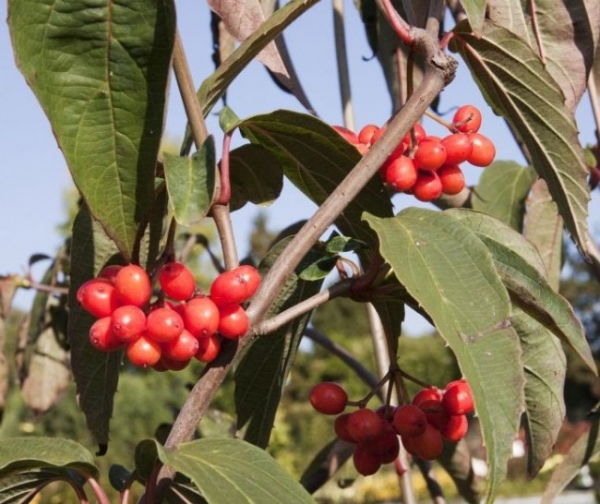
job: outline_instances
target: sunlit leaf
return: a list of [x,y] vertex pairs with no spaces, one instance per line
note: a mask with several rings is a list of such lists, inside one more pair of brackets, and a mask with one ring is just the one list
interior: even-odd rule
[[475,37],[460,23],[455,30],[456,47],[469,66],[479,86],[489,103],[504,116],[522,139],[530,155],[536,172],[546,180],[551,194],[564,218],[566,227],[581,250],[586,251],[588,188],[586,179],[587,169],[584,163],[583,150],[579,144],[577,127],[571,110],[565,105],[563,93],[536,54],[526,42],[507,30],[486,20],[482,38]]
[[98,471],[95,465],[93,455],[80,444],[68,439],[53,437],[14,437],[0,440],[0,480],[5,476],[19,472],[28,471],[39,468],[72,468],[97,477]]
[[514,162],[506,161],[497,161],[483,171],[478,183],[474,188],[471,201],[474,209],[487,213],[501,220],[516,230],[521,231],[525,209],[525,202],[532,185],[537,177],[535,171],[530,168],[524,168]]
[[145,225],[154,189],[154,174],[163,125],[168,78],[175,27],[172,1],[136,0],[120,4],[62,0],[36,0],[29,2],[10,0],[9,5],[9,23],[12,41],[18,65],[47,115],[75,182],[95,219],[99,221],[126,258],[131,258],[135,251],[137,238]]
[[176,449],[166,450],[153,441],[147,440],[141,444],[154,451],[163,463],[191,479],[210,504],[250,503],[273,504],[294,504],[298,503],[315,504],[311,496],[278,465],[273,458],[263,450],[241,440],[233,439],[203,439],[180,444]]
[[378,218],[367,214],[365,218],[377,233],[380,241],[380,252],[400,282],[430,317],[441,335],[450,346],[456,357],[462,372],[472,387],[490,468],[487,501],[492,501],[499,484],[506,477],[506,466],[512,452],[512,443],[518,430],[523,401],[524,374],[518,337],[510,323],[510,301],[488,250],[473,231],[449,215],[424,209],[408,208],[393,218]]
[[199,224],[209,211],[213,198],[215,187],[216,158],[214,140],[213,136],[209,136],[200,149],[190,157],[182,157],[165,153],[164,160],[165,179],[169,196],[169,206],[173,213],[177,222],[182,226],[191,227]]

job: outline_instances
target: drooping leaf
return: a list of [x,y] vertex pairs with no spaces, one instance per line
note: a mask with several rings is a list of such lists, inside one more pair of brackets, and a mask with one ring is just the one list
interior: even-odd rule
[[[490,19],[495,23],[511,31],[521,37],[544,62],[544,66],[560,87],[565,97],[567,108],[573,113],[587,86],[587,78],[591,68],[594,54],[600,31],[600,5],[593,0],[585,0],[578,2],[565,2],[561,0],[536,0],[535,4],[529,4],[518,1],[494,0],[487,2]],[[531,14],[531,8],[535,8],[535,20]]]
[[[264,22],[274,13],[269,10],[265,9],[266,5],[262,5],[259,0],[245,0],[241,2],[237,0],[209,0],[208,3],[211,9],[221,17],[229,33],[235,36],[238,41],[242,42],[258,31],[263,32]],[[312,110],[310,103],[298,79],[288,54],[283,35],[279,35],[275,40],[268,43],[257,55],[256,59],[265,65],[280,85],[291,92],[306,109]]]
[[169,199],[169,206],[179,224],[186,227],[191,227],[199,224],[209,211],[212,202],[215,189],[216,156],[214,138],[210,135],[200,149],[190,157],[182,157],[166,153],[164,161],[165,177]]
[[153,441],[147,440],[137,446],[148,445],[147,449],[155,451],[158,457],[163,463],[191,479],[210,504],[252,503],[271,504],[315,503],[310,495],[279,466],[272,457],[263,450],[241,440],[233,439],[201,439],[196,441],[183,443],[173,450],[166,450]]
[[582,326],[568,302],[549,285],[545,278],[543,265],[534,247],[518,233],[485,214],[461,210],[452,210],[447,213],[457,218],[472,229],[485,244],[492,255],[495,266],[510,294],[511,300],[520,308],[573,348],[590,369],[597,374],[597,369]]
[[366,214],[365,219],[377,233],[380,241],[380,252],[400,282],[431,318],[439,332],[453,350],[463,374],[472,387],[490,467],[487,501],[491,502],[506,473],[506,464],[511,455],[514,437],[518,430],[523,401],[524,374],[518,337],[510,323],[510,300],[497,272],[490,253],[475,233],[466,226],[445,213],[409,207],[393,218],[379,218]]
[[590,427],[589,431],[585,432],[571,447],[559,466],[554,471],[550,481],[546,487],[541,500],[541,504],[551,504],[573,479],[577,475],[581,468],[585,465],[592,459],[596,460],[600,452],[600,437],[598,436],[600,428],[598,418],[596,418]]
[[294,0],[279,9],[243,42],[220,66],[214,73],[204,80],[198,92],[198,97],[205,115],[207,114],[237,76],[256,56],[288,26],[303,13],[319,1],[317,0]]
[[[244,439],[257,446],[264,448],[268,445],[276,413],[297,349],[310,316],[309,312],[269,334],[261,336],[252,345],[235,371],[235,403],[239,429],[244,431]],[[279,294],[267,313],[267,318],[276,314],[319,292],[323,281],[304,281],[299,278],[300,265],[297,270],[289,276],[280,290]],[[288,237],[275,245],[260,264],[259,269],[261,276],[265,275],[292,238]]]
[[465,439],[461,439],[458,443],[445,443],[443,451],[441,455],[437,460],[448,473],[454,482],[461,496],[470,504],[477,504],[481,502],[484,486],[482,479],[476,475],[473,467],[473,463],[470,449]]
[[146,221],[154,188],[154,174],[163,125],[168,76],[175,29],[174,12],[171,0],[136,0],[120,4],[102,2],[92,5],[85,2],[74,3],[67,0],[38,0],[27,2],[11,0],[9,4],[9,22],[13,47],[18,65],[47,115],[75,182],[94,217],[98,220],[126,258],[131,258],[135,251],[137,238]]
[[231,193],[230,207],[232,211],[241,208],[248,202],[260,205],[267,205],[273,202],[280,194],[283,188],[283,173],[277,160],[269,151],[258,145],[246,144],[230,152],[230,171]]
[[69,471],[60,469],[43,469],[14,474],[0,478],[0,504],[23,504],[33,502],[32,499],[40,490],[44,486],[57,480],[69,480]]
[[571,110],[565,105],[563,93],[536,54],[523,40],[507,30],[486,20],[482,38],[474,37],[465,24],[458,24],[455,30],[456,47],[466,61],[487,101],[504,116],[522,139],[531,157],[535,170],[546,182],[563,218],[567,229],[580,249],[586,251],[588,189],[586,180],[587,172],[584,162],[583,150],[578,141],[576,124]]
[[539,179],[533,186],[528,200],[523,229],[524,236],[535,245],[539,252],[545,266],[545,276],[554,290],[558,290],[562,263],[563,235],[563,221],[558,212],[557,205],[552,199],[545,181]]
[[330,479],[339,469],[352,455],[355,448],[353,444],[338,438],[336,438],[325,445],[311,461],[304,471],[300,479],[300,483],[309,493],[313,494]]
[[564,401],[564,384],[566,372],[566,358],[559,340],[544,326],[524,312],[518,309],[513,309],[512,324],[520,338],[525,370],[525,420],[524,424],[527,436],[527,444],[528,476],[533,477],[539,471],[552,452],[565,417],[566,409]]
[[46,412],[56,404],[63,396],[71,381],[71,376],[69,354],[67,350],[61,346],[57,340],[55,332],[51,327],[47,327],[38,337],[27,365],[26,375],[21,387],[22,396],[26,405],[37,414]]
[[523,218],[525,211],[525,201],[533,183],[537,177],[535,171],[530,168],[524,168],[514,162],[508,161],[497,161],[483,171],[477,185],[473,191],[471,202],[474,209],[487,213],[499,219],[518,231],[522,230]]
[[76,298],[77,289],[86,281],[96,276],[104,265],[118,252],[115,246],[97,222],[93,221],[84,204],[74,220],[71,253],[76,260],[71,263],[71,286],[69,290],[69,307],[68,338],[71,348],[71,366],[76,386],[80,408],[85,416],[88,427],[100,445],[106,445],[108,441],[109,423],[112,414],[114,397],[117,387],[122,355],[121,351],[102,353],[93,348],[89,341],[89,330],[94,321],[93,317],[83,310],[79,305]]
[[[241,131],[253,141],[270,150],[280,161],[286,177],[317,205],[321,205],[360,159],[358,151],[329,126],[320,120],[309,115],[290,111],[280,110],[272,113],[250,117],[240,123]],[[336,222],[343,234],[373,244],[374,234],[361,220],[361,216],[364,211],[383,217],[392,215],[392,207],[389,196],[379,177],[373,177],[354,200],[350,202]]]
[[95,465],[93,455],[81,445],[69,439],[50,437],[14,437],[0,440],[0,480],[4,477],[11,474],[41,468],[72,468],[94,476],[98,476],[98,471]]

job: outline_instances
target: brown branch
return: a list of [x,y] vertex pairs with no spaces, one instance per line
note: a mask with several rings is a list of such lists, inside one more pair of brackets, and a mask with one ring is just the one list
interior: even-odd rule
[[334,37],[335,41],[337,67],[344,122],[344,127],[354,131],[356,127],[354,117],[353,106],[351,98],[350,82],[345,37],[344,14],[344,9],[343,0],[333,0]]
[[215,222],[219,236],[223,252],[225,267],[226,270],[231,270],[239,265],[239,260],[236,247],[235,240],[229,207],[230,205],[214,204],[211,209],[211,215]]

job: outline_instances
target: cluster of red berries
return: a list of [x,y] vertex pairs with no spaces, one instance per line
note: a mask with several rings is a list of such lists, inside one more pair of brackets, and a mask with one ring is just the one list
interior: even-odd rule
[[186,266],[178,262],[170,262],[162,266],[157,277],[161,290],[155,302],[150,303],[153,293],[152,282],[149,275],[142,267],[132,264],[125,266],[110,265],[103,269],[97,277],[84,283],[77,291],[77,299],[82,308],[97,318],[89,331],[90,345],[101,351],[110,352],[125,346],[125,355],[132,364],[142,367],[153,367],[160,371],[184,369],[193,358],[206,363],[215,359],[220,351],[222,338],[237,339],[248,331],[249,322],[242,304],[253,296],[260,283],[260,275],[253,266],[243,265],[219,275],[211,284],[209,296],[198,294],[194,276]]
[[468,428],[467,414],[473,411],[474,405],[471,391],[467,381],[461,379],[449,383],[444,390],[433,387],[422,389],[414,397],[412,403],[396,407],[384,405],[374,410],[362,407],[350,413],[343,413],[348,403],[348,396],[344,389],[335,383],[323,382],[314,386],[310,394],[310,401],[313,407],[322,414],[337,415],[334,425],[335,433],[339,438],[354,444],[353,460],[356,471],[363,475],[375,474],[383,464],[394,462],[399,454],[399,437],[407,451],[414,456],[428,460],[436,459],[442,452],[444,439],[451,442],[457,442],[466,435]]
[[[414,195],[420,201],[432,201],[438,199],[442,194],[451,195],[458,194],[465,186],[465,179],[460,165],[463,161],[482,168],[491,164],[495,157],[495,146],[491,140],[478,132],[482,121],[482,115],[478,108],[466,104],[456,111],[450,128],[452,133],[443,138],[427,135],[423,127],[418,123],[414,125],[412,133],[407,134],[380,168],[380,174],[384,182],[395,192],[402,192]],[[349,142],[355,145],[363,155],[375,144],[386,128],[370,124],[362,128],[358,135],[344,127],[334,126],[335,130]]]

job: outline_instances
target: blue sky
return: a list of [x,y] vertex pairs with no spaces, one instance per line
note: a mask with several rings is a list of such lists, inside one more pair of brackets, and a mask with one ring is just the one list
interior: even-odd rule
[[[64,218],[63,193],[71,184],[69,172],[46,119],[34,96],[15,66],[6,23],[0,25],[0,66],[3,70],[0,88],[0,120],[3,124],[0,139],[3,156],[2,182],[0,186],[0,213],[2,220],[0,227],[0,274],[24,273],[29,255],[36,253],[53,254],[62,241],[55,228]],[[342,124],[342,113],[338,90],[333,33],[333,21],[330,2],[320,2],[297,21],[286,33],[286,41],[301,81],[310,100],[322,119],[332,124]],[[372,58],[360,19],[353,3],[346,0],[346,32],[356,124],[359,128],[368,123],[381,124],[389,118],[390,101],[378,62]],[[229,104],[240,118],[281,108],[303,110],[294,98],[281,92],[272,82],[261,64],[252,63],[233,84],[228,93]],[[179,28],[197,87],[213,70],[208,7],[195,0],[182,0],[179,4]],[[441,111],[466,103],[480,106],[484,114],[483,133],[493,138],[498,148],[497,158],[523,161],[502,120],[494,115],[484,102],[476,86],[471,82],[465,65],[461,63],[457,78],[443,93]],[[315,207],[293,188],[286,186],[281,198],[267,210],[270,227],[279,229],[299,219],[308,217]],[[184,128],[186,119],[173,81],[165,130],[167,138],[180,139]],[[239,234],[238,247],[242,254],[251,222],[259,210],[254,205],[249,205],[233,215],[234,225]],[[594,127],[586,98],[577,117],[584,144],[593,141]],[[31,298],[30,293],[20,293],[15,302],[20,308],[27,308]],[[467,167],[465,171],[469,182],[475,182],[481,169]],[[415,203],[406,196],[397,196],[394,201],[397,208]],[[217,118],[212,115],[208,120],[209,129],[219,138]],[[422,326],[411,317],[411,324],[415,331]],[[592,230],[598,228],[598,218],[591,219]],[[594,200],[592,209],[598,206]]]

